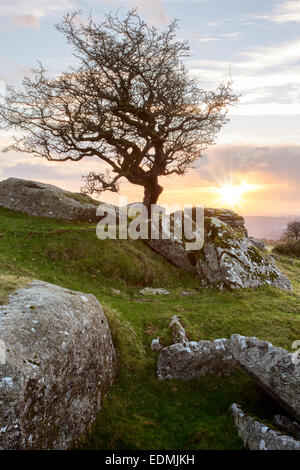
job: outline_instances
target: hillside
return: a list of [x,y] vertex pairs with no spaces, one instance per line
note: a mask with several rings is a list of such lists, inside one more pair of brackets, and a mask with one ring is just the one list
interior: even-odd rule
[[[93,226],[82,223],[64,223],[49,219],[28,216],[0,208],[0,303],[4,302],[10,291],[32,279],[40,279],[76,290],[94,294],[103,305],[110,324],[121,364],[119,376],[106,399],[98,419],[91,433],[82,443],[83,448],[104,449],[241,449],[242,445],[228,410],[231,403],[239,403],[244,409],[268,421],[277,407],[242,371],[229,378],[211,376],[189,382],[172,381],[159,383],[156,378],[157,354],[150,350],[152,338],[159,336],[166,345],[170,342],[168,323],[173,314],[180,316],[190,338],[194,340],[227,337],[234,333],[258,337],[290,350],[292,342],[300,338],[300,261],[280,256],[279,265],[293,282],[293,293],[268,287],[255,290],[221,291],[213,289],[200,289],[195,278],[172,265],[140,241],[97,240]],[[171,293],[165,296],[143,296],[138,292],[144,286],[166,287]],[[183,296],[182,291],[189,291],[193,295]],[[111,289],[120,289],[120,294]]]

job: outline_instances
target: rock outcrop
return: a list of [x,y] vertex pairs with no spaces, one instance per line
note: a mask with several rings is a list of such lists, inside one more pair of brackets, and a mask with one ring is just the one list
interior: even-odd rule
[[[259,340],[254,337],[246,337],[235,334],[229,340],[224,338],[211,341],[188,341],[186,333],[177,316],[174,316],[170,323],[170,327],[173,339],[175,343],[162,349],[158,358],[157,369],[158,379],[182,378],[187,380],[209,374],[231,375],[239,366],[254,379],[258,385],[274,398],[277,402],[300,422],[300,365],[295,362],[292,354],[283,349],[274,347],[271,343]],[[299,432],[300,428],[298,424],[287,422],[289,426]],[[286,419],[282,417],[281,421],[285,424]]]
[[235,230],[241,233],[247,237],[248,234],[245,225],[245,219],[233,211],[228,209],[205,208],[204,209],[204,217],[213,217],[228,225]]
[[173,344],[162,349],[158,359],[157,368],[158,379],[175,379],[173,378],[188,380],[211,374],[222,375],[226,376],[230,375],[235,371],[237,367],[229,351],[229,340],[225,339],[218,339],[213,341],[201,341],[197,342],[193,341]]
[[245,447],[251,450],[300,450],[300,441],[298,441],[289,436],[284,435],[272,429],[268,426],[256,420],[243,412],[237,404],[231,404],[231,412],[240,437],[242,440]]
[[229,351],[232,356],[238,365],[248,373],[257,383],[261,387],[269,394],[284,408],[293,416],[300,421],[300,364],[294,363],[292,354],[283,349],[274,347],[271,343],[259,340],[255,337],[246,337],[238,335],[232,335],[230,340]]
[[[227,376],[233,374],[239,366],[246,371],[253,379],[283,407],[298,420],[300,416],[300,365],[294,364],[291,354],[282,349],[273,347],[270,343],[253,338],[233,334],[230,339],[218,339],[214,341],[188,341],[184,329],[177,316],[174,316],[169,324],[173,338],[176,343],[164,348],[152,347],[156,352],[160,351],[157,366],[158,380],[177,379],[189,380],[212,374]],[[274,423],[276,427],[292,435],[288,436],[276,431],[245,414],[237,405],[233,404],[231,409],[239,434],[243,441],[244,445],[250,449],[261,450],[287,450],[300,449],[300,441],[296,440],[300,438],[300,424],[285,416],[278,415],[274,416]],[[152,344],[157,340],[153,340]]]
[[246,236],[242,225],[233,227],[233,223],[229,224],[225,223],[218,218],[205,216],[204,223],[204,244],[201,250],[187,251],[185,239],[177,238],[171,224],[171,237],[167,240],[162,215],[162,226],[155,231],[161,234],[155,239],[151,239],[147,241],[150,247],[177,266],[199,277],[200,282],[204,287],[227,288],[231,289],[240,288],[250,288],[268,285],[290,290],[292,285],[289,280],[277,267],[274,260],[257,248]]
[[198,274],[204,285],[217,287],[219,288],[226,287],[230,289],[239,288],[249,288],[258,287],[264,285],[269,285],[285,289],[291,289],[291,284],[289,280],[277,267],[275,262],[257,248],[242,234],[237,232],[228,225],[215,218],[205,218],[205,242],[202,250],[194,255],[197,268]]
[[117,359],[113,344],[109,327],[101,306],[93,295],[73,291],[40,281],[35,281],[11,295],[8,304],[0,307],[0,337],[5,346],[5,359],[0,365],[0,449],[66,449],[86,431],[94,420],[101,407],[101,399],[113,383],[117,370]]
[[0,182],[0,206],[6,208],[22,212],[29,215],[62,219],[95,222],[100,219],[96,215],[96,210],[100,203],[88,196],[80,193],[72,193],[52,185],[38,182],[14,178],[10,178]]

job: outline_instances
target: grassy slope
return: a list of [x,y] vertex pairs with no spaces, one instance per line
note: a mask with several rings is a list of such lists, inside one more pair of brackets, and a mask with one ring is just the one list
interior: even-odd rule
[[[96,449],[238,449],[242,447],[227,409],[233,401],[239,403],[248,411],[268,420],[277,406],[257,388],[251,379],[241,372],[229,378],[208,377],[188,382],[175,381],[157,382],[155,371],[157,354],[150,350],[151,340],[159,334],[166,345],[169,340],[168,321],[175,313],[180,315],[187,329],[190,339],[212,339],[229,336],[233,333],[256,336],[270,341],[275,345],[290,349],[293,341],[300,338],[300,262],[283,256],[279,264],[293,280],[294,292],[290,293],[270,288],[264,288],[231,292],[199,289],[195,279],[174,267],[139,241],[101,241],[96,238],[94,228],[83,224],[60,223],[52,220],[33,218],[0,208],[0,302],[4,302],[9,290],[23,284],[29,279],[37,278],[77,290],[95,294],[104,307],[113,331],[114,341],[120,356],[120,375],[104,402],[103,408],[91,433],[81,446]],[[164,287],[170,289],[171,295],[147,299],[139,294],[139,289],[145,285]],[[192,291],[194,295],[187,297],[180,295],[183,289]],[[111,287],[121,289],[121,295],[111,293]]]

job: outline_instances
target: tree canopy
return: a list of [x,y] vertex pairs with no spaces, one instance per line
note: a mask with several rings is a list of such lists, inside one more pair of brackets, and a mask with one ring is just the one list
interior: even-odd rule
[[300,239],[300,220],[293,220],[289,222],[285,231],[284,234],[285,237],[288,238],[297,240]]
[[85,193],[100,193],[105,190],[118,191],[122,176],[130,182],[144,187],[144,204],[156,203],[162,189],[157,178],[174,174],[183,175],[200,156],[207,146],[214,144],[217,133],[227,121],[226,114],[229,106],[237,101],[229,83],[222,84],[215,90],[203,90],[196,79],[191,77],[182,59],[190,54],[188,42],[176,40],[177,20],[172,21],[164,30],[148,26],[133,9],[122,17],[118,14],[109,14],[101,24],[95,23],[91,17],[87,22],[82,22],[78,13],[69,13],[57,27],[72,47],[77,65],[56,77],[51,77],[41,64],[33,70],[32,75],[24,78],[22,90],[8,87],[7,94],[0,104],[0,117],[5,126],[21,131],[21,137],[15,138],[7,149],[31,153],[51,161],[78,161],[86,157],[98,157],[106,166],[105,171],[92,172],[86,175]]

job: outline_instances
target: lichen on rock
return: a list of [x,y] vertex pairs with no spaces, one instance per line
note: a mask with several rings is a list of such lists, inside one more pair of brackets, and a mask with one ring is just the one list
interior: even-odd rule
[[[227,220],[224,214],[224,210],[220,211],[219,220],[217,210],[204,210],[204,215],[204,243],[201,249],[187,251],[186,246],[186,240],[173,236],[172,223],[170,233],[171,235],[169,239],[164,238],[163,231],[158,238],[146,241],[149,246],[177,266],[197,276],[204,287],[227,288],[231,289],[242,288],[254,288],[264,285],[268,285],[290,290],[292,285],[289,280],[278,268],[273,260],[267,254],[260,250],[247,237],[243,221],[237,216],[230,219],[227,213]],[[226,223],[222,220],[226,220],[232,223]],[[232,221],[237,219],[236,224]]]
[[241,408],[236,404],[232,404],[230,408],[239,435],[242,440],[245,447],[251,450],[300,450],[300,442],[291,437],[274,430],[265,424],[260,422],[252,417],[243,412]]
[[40,281],[35,281],[11,294],[7,305],[0,306],[0,337],[6,347],[5,362],[0,364],[0,449],[66,449],[82,435],[94,421],[100,409],[102,397],[113,383],[117,370],[117,358],[108,324],[100,303],[93,295],[74,291]]
[[269,342],[260,340],[255,337],[247,337],[236,334],[231,336],[229,347],[230,353],[238,365],[255,380],[257,384],[265,390],[269,394],[297,420],[300,420],[300,364],[295,363],[293,359],[293,355],[284,349],[275,347]]
[[285,289],[291,289],[291,284],[285,275],[283,275],[274,262],[249,241],[242,233],[235,230],[230,226],[213,217],[205,217],[205,240],[203,248],[200,253],[196,253],[197,263],[196,263],[198,275],[202,281],[203,285],[221,288],[226,287],[231,289],[238,288],[243,288],[258,287],[262,285],[270,285]]
[[237,366],[230,353],[229,348],[229,340],[223,338],[212,341],[194,341],[177,343],[163,348],[158,359],[157,368],[158,379],[162,380],[171,379],[181,379],[188,380],[212,374],[226,376],[230,375],[236,371]]
[[71,220],[75,220],[91,222],[99,221],[96,212],[97,208],[101,203],[86,195],[79,193],[73,193],[52,185],[33,181],[16,178],[9,178],[0,182],[0,206],[6,208],[18,211],[35,216]]

